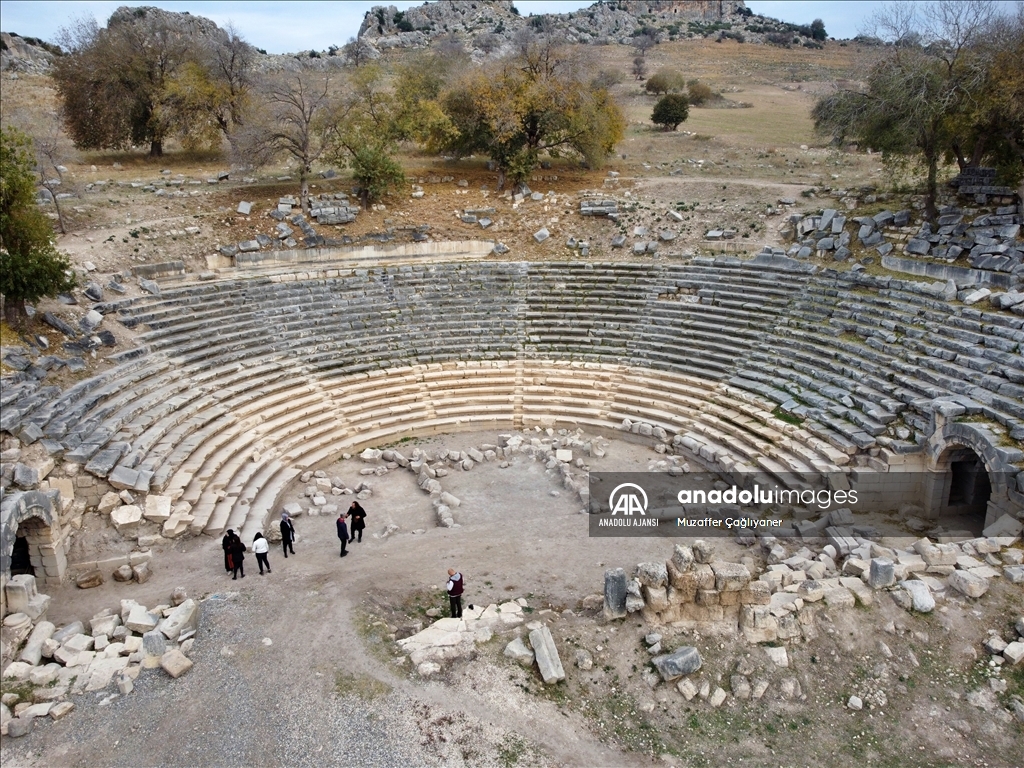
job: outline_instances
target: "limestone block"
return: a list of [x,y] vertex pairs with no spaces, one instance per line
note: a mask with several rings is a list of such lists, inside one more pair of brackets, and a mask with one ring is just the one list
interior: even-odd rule
[[2,679],[6,680],[23,681],[28,680],[33,668],[32,664],[21,661],[15,661],[10,663],[3,673]]
[[664,681],[669,682],[683,676],[691,674],[699,669],[702,664],[702,660],[696,647],[684,646],[669,654],[660,655],[652,658],[651,662],[657,670]]
[[27,609],[32,599],[38,595],[35,576],[28,574],[19,574],[11,577],[4,588],[7,602],[7,610],[12,613],[22,612],[29,616]]
[[814,602],[824,599],[826,590],[824,585],[819,582],[812,580],[805,580],[798,585],[797,593],[805,602]]
[[834,587],[836,588],[826,589],[824,593],[824,599],[826,604],[831,608],[854,608],[856,601],[854,594],[848,590],[842,587]]
[[199,614],[199,605],[192,599],[188,599],[173,609],[167,619],[161,623],[161,631],[170,641],[177,641],[181,634],[190,630],[194,631],[198,628]]
[[1016,641],[1008,644],[1002,653],[1003,657],[1012,665],[1015,665],[1024,660],[1024,642]]
[[126,562],[114,570],[112,574],[114,580],[118,582],[127,582],[133,580],[133,575],[132,568]]
[[131,609],[126,621],[124,623],[126,627],[134,632],[145,634],[151,632],[157,625],[159,621],[159,617],[149,612],[145,606],[135,604]]
[[987,592],[989,585],[988,580],[970,572],[958,570],[950,574],[947,580],[948,584],[962,594],[972,598],[979,598]]
[[690,570],[694,561],[694,555],[692,549],[686,545],[675,545],[672,558],[670,562],[678,573],[683,573]]
[[745,565],[722,561],[715,561],[710,564],[715,576],[715,589],[721,592],[728,591],[740,591],[751,581],[751,575]]
[[160,659],[160,665],[168,675],[175,679],[186,673],[193,666],[193,662],[186,657],[180,650],[175,649],[165,652]]
[[662,611],[668,608],[670,604],[668,597],[667,590],[664,586],[660,586],[654,587],[645,585],[643,588],[644,599],[647,607],[653,611]]
[[912,608],[916,611],[924,613],[931,612],[935,606],[935,602],[926,583],[920,580],[906,580],[899,583],[910,596],[912,603]]
[[770,661],[780,668],[785,668],[789,666],[788,655],[787,651],[785,647],[766,647],[765,651]]
[[771,598],[771,590],[768,584],[762,581],[751,581],[744,589],[739,592],[739,601],[741,605],[769,605]]
[[556,646],[549,630],[545,625],[530,632],[529,638],[542,679],[547,684],[554,683],[565,679],[565,673],[560,660]]
[[97,506],[97,511],[102,514],[108,514],[121,505],[121,501],[117,493],[111,491],[106,493],[102,496],[98,505]]
[[55,704],[50,708],[48,715],[54,720],[60,720],[68,714],[75,708],[75,704],[70,701],[62,701]]
[[679,692],[687,701],[691,701],[698,693],[698,687],[688,678],[684,678],[678,682],[676,687]]
[[706,564],[698,564],[693,567],[693,572],[696,578],[695,583],[697,589],[711,590],[715,588],[716,580],[714,572],[710,565]]
[[33,629],[19,657],[27,664],[36,665],[40,663],[43,657],[43,643],[50,639],[53,635],[55,628],[51,622],[39,622]]
[[145,508],[143,514],[144,518],[152,522],[162,523],[170,517],[171,513],[172,500],[169,496],[150,494],[145,501]]
[[33,667],[29,675],[28,680],[35,686],[40,687],[47,686],[58,678],[61,667],[58,663],[52,662],[42,666]]
[[76,634],[84,633],[85,627],[81,621],[76,621],[66,625],[52,635],[51,639],[60,645]]
[[103,635],[108,637],[112,637],[116,627],[121,625],[121,620],[119,615],[101,615],[93,618],[90,622],[90,632],[94,638]]
[[143,512],[142,508],[136,505],[124,505],[113,510],[110,515],[111,522],[120,534],[128,537],[137,532],[139,524],[142,520]]
[[505,656],[525,665],[529,665],[533,664],[534,654],[525,644],[522,639],[517,637],[507,644],[503,652]]
[[666,564],[658,562],[659,563],[641,563],[636,566],[634,577],[644,586],[657,588],[666,586],[668,582],[668,576]]

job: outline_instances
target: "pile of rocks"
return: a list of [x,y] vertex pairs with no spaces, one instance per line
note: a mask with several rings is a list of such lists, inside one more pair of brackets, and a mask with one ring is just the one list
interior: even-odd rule
[[13,737],[23,736],[32,731],[36,721],[47,716],[59,720],[76,707],[68,696],[105,690],[115,683],[119,692],[106,700],[130,693],[142,669],[161,668],[174,679],[193,667],[188,657],[200,619],[200,606],[179,587],[172,594],[170,603],[149,608],[129,599],[121,600],[119,611],[105,609],[86,622],[76,621],[58,628],[42,614],[34,620],[22,612],[11,613],[3,621],[3,641],[19,656],[3,672],[4,693],[0,710],[0,733]]
[[585,199],[580,202],[580,213],[582,216],[605,217],[617,222],[619,216],[618,202],[613,199]]
[[442,662],[462,658],[470,658],[475,655],[477,646],[488,642],[497,635],[516,631],[516,637],[506,644],[503,652],[505,656],[527,666],[535,664],[545,684],[553,684],[565,679],[565,674],[555,641],[544,620],[555,616],[552,610],[539,611],[536,619],[526,623],[529,646],[518,633],[518,628],[524,624],[529,606],[525,599],[519,598],[502,604],[491,604],[486,607],[470,606],[464,609],[462,618],[442,618],[423,629],[418,622],[404,629],[414,633],[397,641],[422,676],[428,676],[440,671]]
[[489,641],[497,634],[520,626],[524,621],[524,608],[529,606],[524,598],[497,605],[464,607],[462,618],[441,618],[424,628],[417,622],[401,629],[407,636],[397,641],[400,648],[406,653],[421,675],[428,676],[440,670],[440,662],[454,659],[471,657],[475,652],[475,646]]
[[956,189],[961,197],[972,197],[975,203],[983,205],[994,203],[1000,205],[1009,205],[1014,202],[1015,191],[1009,187],[994,185],[997,173],[995,168],[976,167],[965,169],[948,183]]
[[[365,463],[372,465],[361,470],[362,474],[380,476],[397,469],[405,469],[416,474],[419,487],[430,495],[439,525],[443,527],[458,527],[453,511],[462,504],[458,498],[444,490],[441,480],[454,470],[469,471],[479,464],[495,462],[503,469],[510,467],[510,460],[519,455],[545,463],[546,469],[557,472],[565,489],[575,494],[586,504],[589,498],[587,466],[582,457],[574,457],[574,450],[589,456],[603,456],[605,444],[598,438],[586,439],[581,430],[573,432],[563,429],[556,432],[551,427],[542,432],[538,426],[533,433],[499,435],[499,444],[486,444],[464,450],[442,449],[435,453],[414,448],[409,458],[397,449],[366,448],[358,457]],[[316,488],[307,488],[304,497],[314,499],[311,509],[319,508],[322,514],[333,514],[338,508],[328,503],[326,493],[337,495],[356,492],[357,498],[367,498],[373,490],[365,482],[354,490],[346,488],[340,478],[329,479],[322,470],[309,476],[321,475]],[[319,492],[322,504],[315,498]]]
[[996,630],[989,630],[989,637],[984,643],[985,650],[990,654],[992,662],[998,666],[1007,665],[1013,666],[1024,660],[1024,616],[1019,616],[1013,626],[1012,639],[1008,642],[1003,634]]
[[967,261],[973,268],[1008,273],[1023,273],[1024,268],[1018,269],[1024,262],[1024,242],[1020,237],[1022,218],[1016,205],[997,207],[994,213],[978,215],[968,221],[969,211],[955,207],[944,208],[935,228],[925,222],[904,247],[905,253],[913,256],[951,262],[966,254]]
[[1011,547],[1020,537],[1021,523],[1006,516],[986,530],[987,536],[955,543],[935,543],[924,537],[909,547],[891,546],[852,535],[849,530],[829,528],[819,547],[806,540],[792,555],[782,540],[768,535],[756,540],[768,565],[758,574],[760,558],[745,557],[740,564],[716,560],[712,543],[700,540],[691,546],[677,545],[668,563],[640,563],[628,581],[622,568],[605,572],[604,611],[610,620],[638,612],[647,622],[685,628],[712,625],[741,632],[750,643],[815,638],[814,616],[822,605],[837,609],[872,605],[876,591],[885,590],[897,604],[909,611],[927,613],[935,609],[936,599],[979,598],[988,591],[991,578],[1004,578],[1014,584],[1024,584],[1024,551]]
[[823,209],[820,214],[794,214],[788,219],[795,242],[786,253],[791,257],[805,259],[813,256],[841,261],[851,258],[851,244],[875,249],[882,258],[894,253],[898,243],[902,243],[902,253],[911,257],[950,263],[964,257],[972,268],[1024,276],[1024,242],[1020,237],[1022,217],[1019,204],[1008,204],[985,213],[952,205],[943,207],[935,227],[925,221],[917,228],[910,227],[911,214],[909,210],[892,211],[886,210],[871,216],[856,216],[849,219],[834,209]]

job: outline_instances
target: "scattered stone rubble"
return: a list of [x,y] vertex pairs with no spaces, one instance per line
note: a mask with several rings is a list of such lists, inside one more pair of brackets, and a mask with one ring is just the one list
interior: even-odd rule
[[[433,453],[415,447],[408,458],[398,449],[367,448],[358,457],[368,465],[359,472],[368,477],[380,477],[394,470],[405,469],[416,474],[419,487],[430,495],[439,526],[452,528],[461,525],[455,521],[455,513],[462,501],[443,489],[442,480],[452,471],[469,471],[479,464],[497,462],[500,469],[508,468],[512,458],[518,455],[544,462],[547,470],[558,474],[564,489],[576,495],[586,504],[589,498],[587,467],[581,455],[574,458],[574,452],[589,456],[603,456],[607,442],[599,438],[586,438],[581,429],[576,431],[547,429],[542,431],[538,426],[532,433],[499,435],[499,444],[485,444],[462,451],[446,448]],[[354,488],[349,488],[339,477],[329,478],[325,470],[303,472],[298,479],[305,486],[298,495],[298,501],[283,508],[295,517],[307,512],[310,516],[339,514],[339,505],[332,499],[345,495],[353,495],[360,500],[370,498],[374,489],[368,481],[362,481]],[[382,535],[391,535],[399,529],[391,525]]]
[[665,563],[640,563],[628,580],[623,569],[610,569],[605,573],[604,612],[607,619],[618,619],[637,612],[650,624],[692,629],[713,626],[741,633],[751,643],[810,640],[816,636],[815,615],[824,607],[835,610],[872,605],[882,590],[907,611],[925,613],[935,610],[936,602],[980,598],[987,592],[991,579],[1004,578],[1012,584],[1024,584],[1024,550],[1011,547],[1021,536],[1021,523],[1006,516],[988,528],[983,537],[955,542],[935,542],[923,537],[908,547],[895,545],[893,540],[871,541],[842,528],[826,528],[824,538],[792,541],[766,536],[745,540],[754,550],[738,564],[717,559],[713,543],[699,539],[692,545],[676,545],[672,558]]
[[[1009,274],[1019,283],[1024,277],[1024,241],[1021,237],[1021,225],[1024,220],[1019,203],[1015,202],[1011,190],[1006,190],[1006,204],[998,206],[989,212],[953,205],[942,207],[935,228],[927,222],[912,227],[910,210],[884,210],[872,216],[847,216],[835,209],[826,208],[814,215],[794,214],[788,219],[795,242],[786,252],[789,257],[804,259],[814,256],[842,262],[852,257],[852,246],[874,249],[882,258],[900,253],[913,258],[950,264],[962,258],[974,269]],[[970,292],[955,297],[964,301]],[[987,201],[990,195],[977,193]],[[964,185],[960,190],[976,188]]]
[[0,731],[4,736],[19,737],[28,734],[45,716],[58,721],[76,707],[70,697],[85,693],[104,691],[115,685],[120,696],[130,694],[141,670],[161,668],[173,679],[185,674],[192,666],[189,655],[200,620],[200,605],[179,587],[173,593],[169,603],[148,608],[130,599],[121,599],[119,612],[106,608],[86,622],[76,621],[59,628],[45,619],[45,611],[34,616],[17,609],[22,592],[35,590],[33,576],[17,576],[6,585],[8,605],[13,612],[4,618],[1,631],[5,658],[18,658],[5,666],[2,677],[4,693],[0,711]]

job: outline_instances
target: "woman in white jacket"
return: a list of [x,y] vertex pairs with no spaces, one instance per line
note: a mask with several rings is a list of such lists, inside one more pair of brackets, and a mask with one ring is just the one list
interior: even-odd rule
[[268,573],[272,573],[271,569],[269,565],[268,557],[269,545],[267,539],[265,539],[262,533],[257,533],[254,538],[252,550],[256,557],[260,570],[260,575],[263,575],[263,569],[265,565]]

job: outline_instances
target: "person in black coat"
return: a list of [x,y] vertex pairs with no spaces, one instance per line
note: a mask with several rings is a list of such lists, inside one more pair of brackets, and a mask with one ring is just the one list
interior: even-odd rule
[[222,547],[224,551],[225,565],[226,572],[231,572],[233,569],[230,552],[231,550],[231,543],[235,535],[232,529],[228,529],[222,539]]
[[284,553],[284,557],[287,558],[290,549],[293,556],[295,553],[293,543],[295,534],[293,525],[290,517],[287,512],[283,512],[280,523],[280,528]]
[[237,580],[239,573],[244,579],[244,553],[246,548],[239,536],[233,535],[230,546],[230,552],[233,569],[233,580]]
[[366,512],[357,501],[353,501],[350,507],[348,514],[351,519],[351,536],[348,543],[356,542],[358,534],[358,542],[361,542],[362,533],[365,527],[365,522]]
[[338,537],[341,542],[340,556],[343,557],[347,555],[347,544],[349,540],[349,535],[346,520],[346,513],[341,513],[337,519],[336,524]]

